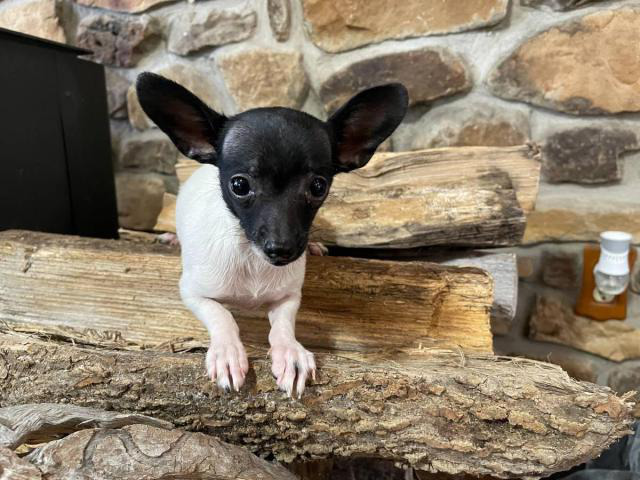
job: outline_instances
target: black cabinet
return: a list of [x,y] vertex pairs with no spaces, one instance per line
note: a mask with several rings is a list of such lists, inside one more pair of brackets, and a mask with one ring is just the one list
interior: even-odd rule
[[14,228],[108,238],[117,238],[117,215],[104,72],[102,66],[80,58],[86,51],[6,30],[0,28],[0,230]]

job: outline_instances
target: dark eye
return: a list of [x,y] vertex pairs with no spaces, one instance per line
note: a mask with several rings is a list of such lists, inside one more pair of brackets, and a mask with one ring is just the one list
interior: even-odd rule
[[309,189],[310,193],[316,198],[320,198],[324,197],[327,191],[327,186],[328,186],[327,182],[324,178],[320,177],[315,177],[311,182]]
[[237,175],[232,177],[229,184],[231,189],[232,193],[238,197],[245,197],[251,193],[251,186],[249,181],[245,176]]

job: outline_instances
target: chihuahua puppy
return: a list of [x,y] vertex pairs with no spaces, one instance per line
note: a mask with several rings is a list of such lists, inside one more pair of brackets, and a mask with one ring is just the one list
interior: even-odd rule
[[269,337],[272,371],[278,386],[290,396],[303,393],[308,376],[315,377],[316,367],[313,354],[305,349],[295,338],[295,318],[300,305],[309,232],[316,213],[326,198],[334,175],[365,166],[378,146],[399,126],[407,110],[408,94],[401,84],[392,84],[371,88],[356,95],[324,122],[305,113],[285,108],[256,108],[229,118],[214,111],[188,90],[170,80],[151,73],[142,73],[136,81],[138,97],[144,111],[173,142],[182,154],[203,164],[180,189],[176,210],[177,235],[182,248],[182,272],[180,290],[182,301],[206,327],[210,335],[210,345],[206,358],[207,373],[223,390],[241,389],[249,366],[236,322],[225,305],[253,308],[266,307],[271,327]]

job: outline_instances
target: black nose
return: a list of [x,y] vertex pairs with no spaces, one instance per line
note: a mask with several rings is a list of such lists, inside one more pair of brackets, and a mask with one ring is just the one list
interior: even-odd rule
[[263,249],[265,253],[271,260],[276,261],[284,261],[288,260],[292,258],[294,254],[294,247],[283,243],[271,241],[267,241],[265,244]]

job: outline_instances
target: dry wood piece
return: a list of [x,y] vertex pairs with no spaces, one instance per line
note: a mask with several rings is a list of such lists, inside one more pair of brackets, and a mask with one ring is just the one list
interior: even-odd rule
[[[156,344],[187,336],[206,342],[207,331],[182,305],[178,290],[180,260],[175,250],[161,246],[28,232],[2,232],[0,240],[0,320],[38,325],[66,326],[120,331],[127,339],[140,343]],[[302,304],[297,319],[298,340],[308,348],[362,351],[427,344],[434,339],[444,346],[458,346],[467,351],[492,352],[489,313],[493,298],[491,279],[484,271],[474,268],[446,267],[423,262],[386,262],[374,260],[328,257],[309,257]],[[260,312],[235,312],[244,342],[266,344],[269,327],[265,314]]]
[[51,442],[31,452],[27,458],[42,471],[48,480],[66,480],[72,478],[103,480],[137,479],[141,480],[186,479],[230,480],[296,480],[295,476],[281,466],[269,463],[258,458],[245,449],[227,444],[205,434],[161,429],[146,425],[132,425],[117,429],[91,429],[74,433],[61,440]]
[[[358,247],[398,248],[435,245],[501,246],[518,244],[522,238],[526,215],[533,209],[538,189],[540,165],[536,146],[526,146],[504,148],[488,147],[447,148],[399,153],[378,153],[365,168],[336,176],[329,198],[315,220],[313,239],[326,244],[353,248]],[[156,229],[163,231],[175,231],[175,198],[167,196]],[[184,182],[199,165],[195,162],[184,162],[177,165],[176,170],[180,181]]]
[[41,473],[38,469],[27,461],[18,457],[11,449],[0,447],[0,480],[38,480],[42,478]]
[[[539,478],[594,458],[614,440],[629,432],[631,403],[614,395],[609,388],[573,380],[557,366],[521,359],[511,359],[438,350],[367,356],[363,362],[328,354],[317,354],[318,380],[309,386],[301,401],[293,401],[277,390],[264,349],[248,349],[252,366],[241,394],[221,394],[203,373],[203,354],[118,351],[42,341],[34,336],[0,332],[0,353],[4,373],[0,377],[0,404],[8,406],[27,403],[62,402],[158,417],[188,429],[199,429],[232,443],[245,445],[258,454],[273,454],[285,463],[303,457],[350,456],[373,456],[398,460],[421,470],[496,476],[500,478]],[[89,435],[85,430],[74,435]]]
[[494,283],[494,300],[491,310],[491,329],[494,334],[507,334],[515,315],[517,306],[518,286],[516,253],[501,253],[471,252],[436,263],[444,265],[450,265],[462,267],[476,267],[488,272]]
[[23,443],[42,443],[59,438],[64,435],[78,430],[98,427],[107,428],[118,428],[133,424],[144,424],[162,428],[170,428],[174,426],[169,422],[141,415],[129,414],[120,414],[116,412],[109,412],[93,408],[78,407],[73,405],[43,403],[41,404],[29,404],[0,408],[0,447],[16,448]]
[[461,267],[474,267],[482,269],[490,275],[494,285],[494,298],[490,314],[491,328],[492,334],[503,335],[508,333],[516,312],[518,292],[518,267],[515,253],[496,253],[492,250],[453,250],[435,247],[414,249],[333,249],[333,254],[342,255],[352,255],[358,257],[392,260],[426,261],[443,265],[451,265]]

